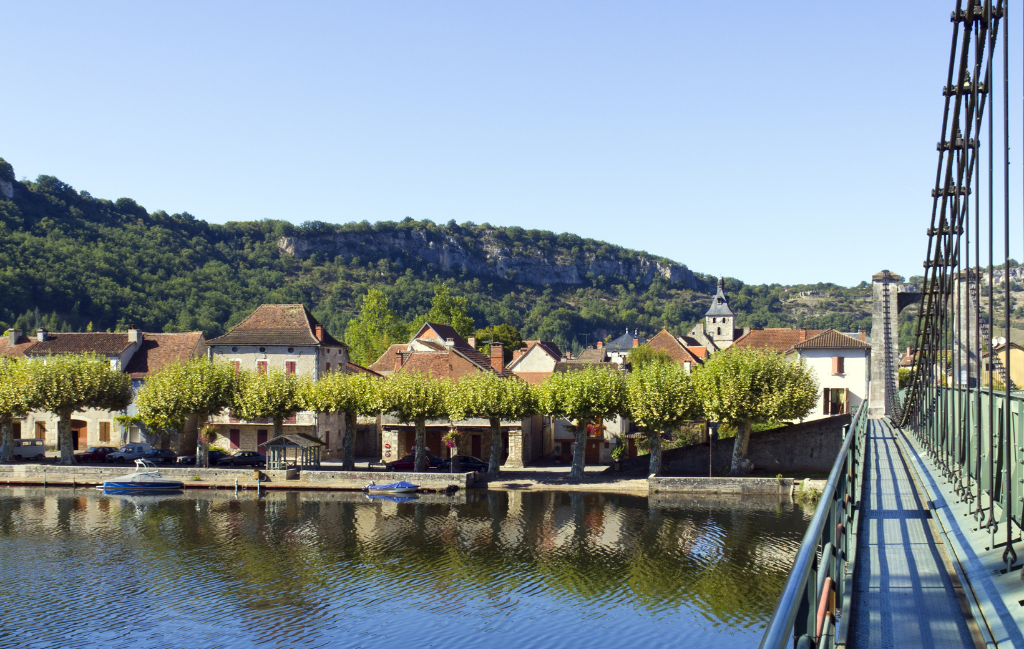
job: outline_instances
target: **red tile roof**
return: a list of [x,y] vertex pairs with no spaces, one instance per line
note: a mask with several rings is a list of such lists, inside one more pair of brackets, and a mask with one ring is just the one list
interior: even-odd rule
[[871,349],[871,345],[865,342],[842,333],[834,329],[828,329],[812,337],[808,337],[804,342],[793,345],[794,349],[833,349],[837,348],[850,349]]
[[133,354],[124,371],[133,379],[141,379],[153,373],[174,362],[184,362],[191,358],[205,353],[205,338],[201,332],[192,332],[188,333],[142,333],[142,344]]
[[802,341],[822,333],[822,330],[801,330],[785,328],[770,328],[759,330],[753,330],[733,342],[732,348],[767,348],[783,353]]
[[24,356],[26,351],[31,345],[33,340],[23,335],[18,336],[17,341],[14,345],[10,344],[10,335],[5,332],[0,340],[0,356],[12,358],[19,358]]
[[646,344],[653,349],[666,352],[674,360],[681,365],[687,362],[693,364],[697,364],[701,363],[701,359],[696,356],[686,347],[680,343],[678,339],[665,329],[663,329],[657,334]]
[[45,341],[35,341],[25,350],[25,355],[32,356],[41,356],[49,354],[78,353],[94,353],[107,356],[116,356],[124,352],[130,345],[127,333],[86,332],[82,333],[48,333]]
[[395,357],[398,352],[405,352],[408,347],[408,343],[397,343],[391,345],[375,362],[368,366],[370,370],[383,375],[394,371],[395,365]]
[[707,350],[706,346],[694,345],[687,345],[686,348],[688,351],[696,357],[702,360],[707,357]]
[[[248,345],[331,346],[345,346],[326,331],[303,304],[262,304],[251,315],[222,336],[208,341],[209,345]],[[317,327],[321,327],[322,333],[320,340],[316,335]]]
[[360,373],[364,373],[379,377],[382,375],[374,371],[362,366],[348,361],[347,366],[347,372],[353,374]]

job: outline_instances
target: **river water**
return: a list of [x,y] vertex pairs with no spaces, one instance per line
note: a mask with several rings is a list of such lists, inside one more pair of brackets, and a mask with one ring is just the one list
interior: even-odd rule
[[812,511],[776,498],[721,499],[552,492],[462,492],[453,496],[429,495],[402,504],[349,492],[272,492],[268,494],[192,491],[173,496],[117,497],[86,489],[2,488],[0,494],[0,647],[468,647],[756,647],[782,588]]

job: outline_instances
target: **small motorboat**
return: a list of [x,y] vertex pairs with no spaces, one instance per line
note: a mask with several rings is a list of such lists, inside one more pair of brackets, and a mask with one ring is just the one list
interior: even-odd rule
[[152,462],[137,458],[135,472],[130,474],[104,481],[103,488],[105,493],[111,492],[120,494],[129,493],[150,493],[182,490],[185,486],[182,481],[163,477],[158,469]]
[[418,501],[419,497],[415,495],[404,495],[400,496],[398,495],[376,494],[366,494],[366,498],[371,501],[376,500],[380,500],[398,503],[405,503]]
[[372,480],[363,490],[374,493],[414,493],[419,489],[419,485],[405,481],[401,481],[384,485],[377,485]]

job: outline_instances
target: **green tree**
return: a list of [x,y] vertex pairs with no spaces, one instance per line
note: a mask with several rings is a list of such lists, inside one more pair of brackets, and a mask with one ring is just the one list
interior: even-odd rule
[[58,417],[58,442],[61,453],[60,463],[64,465],[74,464],[73,442],[71,436],[71,417],[73,413],[90,409],[113,410],[124,410],[132,402],[132,388],[131,381],[127,374],[112,368],[104,358],[91,354],[61,354],[48,356],[42,361],[37,361],[32,370],[38,391],[37,408],[51,412]]
[[673,359],[666,351],[655,349],[647,345],[640,345],[631,349],[627,355],[627,362],[630,366],[632,371],[636,371],[645,365],[651,363],[656,363],[663,364],[674,363]]
[[407,341],[407,327],[390,308],[388,298],[381,289],[370,289],[363,300],[360,315],[349,322],[345,335],[346,342],[349,346],[350,357],[359,364],[368,365],[373,363],[393,344]]
[[248,420],[271,418],[273,423],[274,438],[283,435],[283,420],[302,409],[309,401],[308,394],[311,389],[311,382],[308,377],[295,374],[287,374],[279,368],[271,368],[264,372],[243,371],[238,378],[234,396],[233,409],[236,416]]
[[[136,398],[136,406],[145,423],[167,430],[180,430],[189,415],[197,415],[197,427],[201,432],[210,418],[232,405],[236,388],[235,368],[226,363],[198,357],[182,363],[174,363],[149,376]],[[197,442],[197,467],[208,467],[208,445],[201,434]]]
[[417,328],[424,322],[449,325],[455,329],[457,333],[465,338],[474,335],[474,319],[468,315],[467,306],[467,300],[465,296],[453,297],[447,284],[442,283],[435,286],[435,292],[431,304],[431,308],[424,318],[418,319]]
[[613,418],[622,413],[625,405],[625,383],[622,375],[616,370],[588,366],[584,369],[555,373],[539,386],[537,395],[538,409],[544,415],[567,418],[575,422],[575,442],[570,477],[582,479],[584,472],[586,431],[587,424]]
[[510,325],[504,324],[478,329],[475,334],[480,351],[488,355],[490,354],[490,342],[502,343],[504,360],[506,364],[511,361],[512,353],[520,349],[523,343],[522,337],[518,329]]
[[753,468],[746,456],[752,424],[796,419],[806,416],[817,403],[817,383],[812,373],[803,361],[795,362],[787,360],[783,355],[770,350],[744,348],[729,350],[715,354],[693,373],[692,380],[700,397],[705,416],[710,420],[737,427],[730,475],[748,474]]
[[451,384],[446,380],[435,379],[427,375],[412,372],[398,371],[386,382],[386,410],[393,412],[401,422],[415,424],[415,471],[419,472],[426,471],[427,465],[425,431],[426,420],[446,416],[446,396]]
[[530,386],[524,381],[515,377],[505,378],[491,372],[482,372],[462,377],[448,390],[446,404],[449,419],[453,421],[479,417],[488,419],[491,437],[491,446],[488,470],[488,476],[497,478],[501,461],[502,442],[501,431],[501,420],[512,421],[519,420],[535,412],[535,400]]
[[345,431],[343,441],[343,470],[351,470],[355,469],[354,456],[354,440],[358,416],[377,415],[386,409],[386,383],[381,379],[365,373],[347,374],[336,372],[325,376],[318,381],[306,392],[303,409],[321,413],[343,413],[345,420]]
[[35,377],[33,372],[34,364],[14,361],[5,357],[0,357],[0,429],[2,429],[2,443],[0,443],[0,463],[10,463],[13,458],[13,419],[23,417],[37,406],[38,396]]
[[700,416],[700,402],[683,367],[673,362],[646,362],[629,374],[626,379],[626,407],[629,417],[647,434],[650,444],[649,473],[659,476],[661,472],[661,434]]

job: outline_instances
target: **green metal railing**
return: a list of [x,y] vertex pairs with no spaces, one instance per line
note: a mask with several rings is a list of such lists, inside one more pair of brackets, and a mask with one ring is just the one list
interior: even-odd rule
[[846,432],[846,436],[795,560],[794,565],[761,643],[760,647],[775,649],[822,647],[845,645],[847,625],[841,623],[844,613],[850,610],[856,552],[856,532],[858,527],[867,449],[867,408],[865,403],[856,414]]
[[1003,560],[1011,568],[1016,560],[1012,526],[1006,524],[1008,519],[1021,528],[1024,505],[1024,432],[1021,428],[1024,417],[1024,395],[1018,392],[1007,398],[1005,394],[987,389],[932,387],[922,393],[922,405],[906,426],[916,437],[960,499],[970,504],[972,515],[982,528],[990,531],[991,547],[1004,547]]

